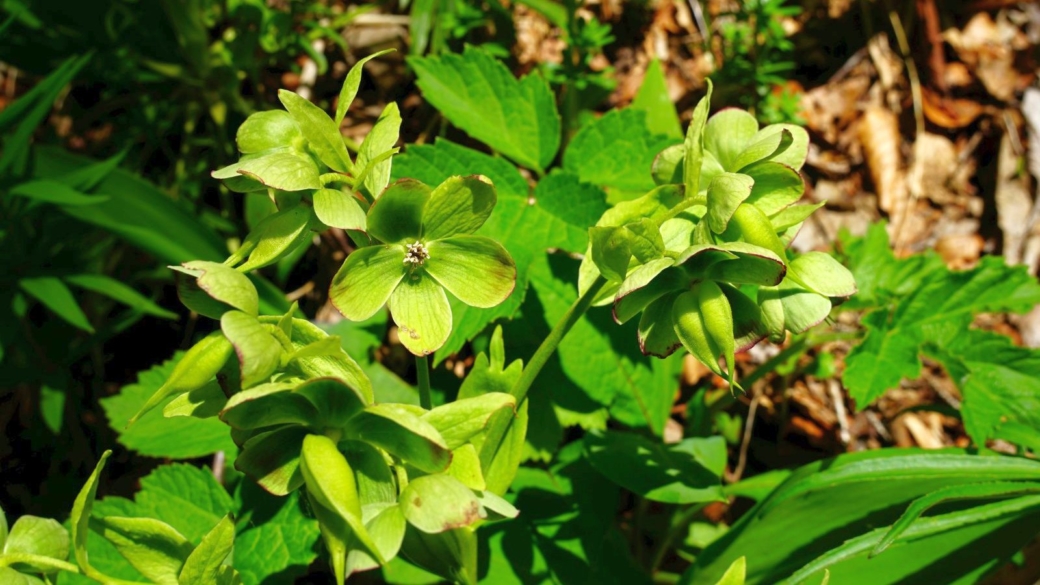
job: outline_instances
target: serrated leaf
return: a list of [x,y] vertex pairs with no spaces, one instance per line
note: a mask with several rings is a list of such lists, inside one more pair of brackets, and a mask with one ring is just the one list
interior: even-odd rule
[[447,54],[437,57],[409,57],[408,62],[417,75],[417,83],[425,98],[459,128],[520,164],[540,172],[547,168],[556,154],[560,140],[560,121],[548,83],[538,75],[530,75],[517,81],[507,67],[484,50],[468,46],[462,54]]
[[[218,420],[184,417],[164,418],[162,409],[157,408],[144,414],[130,428],[125,428],[127,422],[172,375],[185,354],[179,352],[166,362],[139,373],[136,383],[124,386],[117,395],[101,399],[100,403],[111,426],[119,435],[117,440],[127,448],[147,456],[177,459],[187,459],[205,456],[220,451],[234,453],[236,449],[228,434],[228,427]],[[173,403],[168,397],[160,400],[156,406]]]
[[135,496],[137,516],[154,518],[169,525],[191,542],[196,544],[227,514],[235,510],[234,502],[208,469],[202,469],[186,464],[162,465],[140,480],[141,489]]
[[661,150],[676,142],[675,138],[654,134],[648,129],[646,113],[635,109],[613,110],[591,123],[585,125],[572,138],[563,157],[563,169],[576,175],[583,182],[603,187],[642,194],[655,186],[650,172],[655,158]]

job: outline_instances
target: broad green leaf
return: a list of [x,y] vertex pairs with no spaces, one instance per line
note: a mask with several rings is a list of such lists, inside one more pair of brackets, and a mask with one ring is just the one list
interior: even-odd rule
[[362,515],[367,518],[367,514],[374,509],[397,502],[398,491],[394,473],[387,462],[384,452],[371,444],[355,440],[346,440],[338,443],[338,447],[343,451],[355,473],[358,492],[362,507]]
[[452,476],[445,474],[434,474],[413,479],[402,492],[400,498],[403,514],[410,524],[422,531],[431,534],[435,534],[470,525],[486,517],[486,513],[472,491]]
[[[187,354],[175,354],[172,359],[139,373],[136,383],[123,386],[118,394],[101,399],[100,403],[111,426],[118,434],[119,443],[131,450],[146,456],[176,459],[190,459],[209,455],[221,451],[234,453],[235,446],[228,436],[228,427],[216,419],[205,420],[187,417],[165,418],[159,409],[144,412],[131,427],[125,428],[126,422],[156,395],[160,396],[154,406],[159,406],[169,400],[169,395],[158,394],[160,386],[168,379],[172,380],[179,370],[186,366]],[[200,388],[210,387],[207,383]],[[191,396],[190,392],[181,396]]]
[[[154,392],[126,422],[126,426],[130,427],[134,422],[167,399],[200,388],[209,382],[226,364],[234,351],[234,347],[221,332],[215,331],[191,347],[168,373],[160,379]],[[113,424],[119,425],[123,421],[112,419]]]
[[80,308],[68,287],[59,279],[55,277],[35,277],[18,279],[18,286],[22,290],[69,323],[82,330],[93,334],[94,330],[86,316]]
[[750,145],[758,142],[769,136],[786,132],[792,136],[792,142],[783,151],[770,157],[771,161],[789,166],[798,172],[804,164],[808,154],[809,138],[807,131],[803,127],[792,124],[772,124],[761,129],[750,139]]
[[663,445],[627,431],[591,432],[585,436],[584,447],[588,460],[598,471],[617,484],[651,500],[677,504],[717,501],[723,501],[720,478],[725,462],[725,441],[720,437],[707,438],[688,438],[675,445]]
[[214,380],[201,387],[178,396],[166,404],[162,411],[164,417],[190,416],[203,419],[216,416],[225,406],[227,402],[227,397],[218,382]]
[[394,321],[398,328],[400,341],[412,354],[426,356],[442,347],[450,332],[452,322],[451,309],[443,288],[429,275],[424,273],[421,269],[416,269],[413,273],[405,277],[390,296],[389,307]]
[[647,116],[644,112],[634,109],[612,111],[581,128],[570,141],[563,157],[563,166],[565,170],[578,176],[581,181],[602,187],[641,194],[655,187],[650,173],[654,159],[661,150],[676,142],[676,138],[652,133],[648,127]]
[[299,488],[304,480],[299,468],[302,443],[308,432],[302,427],[292,425],[255,435],[245,442],[242,450],[235,462],[235,468],[250,476],[266,490],[275,495],[282,496]]
[[[241,175],[251,178],[270,188],[285,191],[298,191],[322,188],[319,168],[307,155],[293,152],[272,152],[242,161],[235,166],[234,170]],[[213,178],[222,178],[215,173]]]
[[789,166],[772,161],[757,163],[742,169],[740,173],[751,177],[755,181],[747,201],[757,207],[768,216],[772,216],[796,202],[801,198],[804,192],[804,183],[799,173]]
[[132,288],[119,281],[100,274],[81,274],[62,277],[65,281],[72,285],[92,291],[109,297],[143,313],[166,319],[177,319],[177,314],[163,308],[150,299],[145,297]]
[[[776,231],[781,233],[786,230],[797,229],[797,226],[806,220],[817,210],[825,206],[827,202],[823,202],[815,204],[795,205],[790,206],[770,217],[770,221]],[[786,245],[790,245],[786,233],[780,238]]]
[[261,585],[266,581],[282,578],[289,580],[302,576],[316,556],[316,543],[319,537],[318,529],[312,517],[305,515],[297,493],[284,498],[270,498],[264,494],[262,507],[255,506],[254,517],[261,517],[265,521],[257,523],[239,524],[239,532],[236,536],[233,554],[233,566],[240,573],[244,585]]
[[452,461],[446,473],[459,481],[469,489],[482,493],[487,487],[481,470],[480,458],[475,446],[467,442],[453,449]]
[[227,309],[232,307],[256,317],[259,310],[259,296],[255,286],[245,275],[225,265],[206,261],[191,261],[183,264],[183,270],[175,268],[186,275],[193,276],[195,282],[184,284],[195,285],[212,300],[224,306],[215,307],[210,303],[205,303],[205,299],[198,299],[198,294],[192,294],[192,288],[178,286],[178,292],[181,299],[188,307],[210,318],[219,319]]
[[726,171],[734,172],[740,169],[736,165],[741,153],[750,143],[758,132],[758,122],[749,112],[735,108],[729,108],[720,111],[709,118],[704,130],[704,146],[706,150],[710,151]]
[[[852,397],[863,407],[873,402],[887,390],[897,386],[901,378],[913,379],[919,375],[921,346],[942,332],[965,331],[973,315],[985,312],[1026,312],[1040,301],[1040,285],[1021,267],[1009,267],[998,257],[984,257],[975,269],[955,273],[944,269],[930,271],[916,289],[901,294],[894,306],[879,309],[867,315],[863,320],[868,332],[866,338],[852,350],[847,358],[843,380]],[[876,290],[876,281],[867,277],[868,286]],[[864,265],[854,272],[859,282]]]
[[31,575],[26,575],[8,567],[0,567],[0,577],[6,585],[46,585],[45,582]]
[[690,197],[696,196],[707,183],[702,175],[702,164],[707,154],[706,123],[708,116],[713,86],[710,79],[706,79],[707,88],[705,96],[699,101],[693,112],[690,124],[688,127],[683,146],[683,184]]
[[283,351],[282,345],[255,317],[240,311],[232,311],[225,313],[221,318],[221,330],[234,347],[241,367],[241,382],[243,388],[249,388],[269,378],[280,365]]
[[355,98],[359,89],[364,64],[373,59],[393,51],[393,49],[389,49],[377,52],[358,60],[351,68],[348,72],[340,91],[336,111],[334,123],[337,128],[340,126],[351,104]]
[[321,222],[328,226],[346,230],[366,231],[366,214],[358,201],[352,194],[332,189],[321,189],[314,192],[312,197],[314,213]]
[[459,128],[523,166],[542,173],[553,160],[560,143],[560,120],[548,82],[534,74],[517,81],[506,66],[485,51],[468,45],[463,53],[422,58],[410,57],[407,61],[417,75],[417,83],[425,98]]
[[[313,405],[316,412],[316,428],[341,428],[346,426],[351,418],[365,407],[365,399],[356,391],[336,378],[321,378],[309,380],[296,388],[293,393],[304,398]],[[339,338],[329,337],[335,339],[338,346]]]
[[239,151],[244,154],[253,154],[276,148],[295,147],[297,140],[302,139],[302,135],[298,126],[287,112],[279,110],[272,110],[251,114],[239,127],[236,133],[236,143]]
[[[1036,480],[1040,477],[1040,463],[1022,458],[998,456],[990,457],[971,455],[959,450],[929,451],[914,449],[885,449],[844,455],[802,467],[732,526],[728,532],[705,549],[680,582],[690,584],[715,584],[734,560],[744,555],[757,559],[748,565],[747,583],[777,583],[830,549],[877,526],[893,523],[909,502],[927,493],[949,486],[989,481]],[[881,537],[879,533],[870,540],[867,550]]]
[[655,134],[666,136],[677,141],[683,139],[679,118],[669,92],[661,62],[654,57],[647,66],[645,75],[641,86],[630,106],[631,109],[644,112],[646,116],[646,124],[649,131]]
[[381,404],[368,407],[352,419],[349,427],[345,429],[346,438],[363,441],[379,447],[398,457],[413,466],[428,473],[434,473],[445,470],[450,462],[451,454],[444,440],[433,426],[400,405],[388,404]]
[[[68,558],[70,545],[69,533],[61,524],[52,519],[23,514],[12,526],[6,540],[3,545],[2,555],[17,555],[22,554],[42,556],[62,561]],[[33,566],[33,572],[51,573],[55,570],[45,566]]]
[[312,209],[306,205],[298,204],[270,215],[263,219],[249,234],[243,242],[242,246],[232,257],[231,263],[236,264],[248,253],[248,259],[235,269],[240,272],[248,272],[276,262],[308,239],[311,234],[307,229],[312,217]]
[[368,234],[387,244],[402,243],[411,243],[419,239],[422,231],[424,209],[431,196],[432,190],[426,185],[416,180],[404,179],[395,182],[382,192],[369,210],[367,220]]
[[744,585],[746,576],[746,557],[740,557],[731,564],[729,568],[715,585]]
[[335,171],[345,173],[351,172],[354,167],[344,143],[337,124],[320,108],[297,94],[283,89],[278,92],[279,99],[298,126],[309,146],[323,163]]
[[235,394],[229,399],[225,408],[221,413],[221,419],[234,428],[248,430],[283,424],[316,425],[319,415],[317,408],[305,397],[292,391],[292,384],[283,382],[274,382],[252,387]]
[[441,285],[467,305],[484,308],[493,307],[505,301],[514,290],[517,277],[516,266],[506,250],[499,244],[490,238],[479,236],[461,235],[431,242],[427,245],[430,257],[425,264],[425,270]]
[[122,556],[143,575],[158,585],[177,585],[178,581],[177,577],[195,546],[178,532],[167,524],[156,519],[108,516],[91,520],[91,528],[104,538],[115,545]]
[[722,173],[714,178],[709,185],[707,193],[707,206],[708,210],[705,220],[715,233],[721,233],[725,231],[730,219],[736,210],[750,195],[753,190],[754,180],[745,174],[729,173]]
[[87,206],[99,204],[108,201],[108,197],[101,195],[88,195],[70,186],[57,181],[44,179],[17,184],[8,191],[10,195],[24,197],[37,202],[50,203],[62,206]]
[[783,129],[779,132],[767,133],[756,133],[737,157],[733,164],[733,170],[743,172],[748,167],[757,163],[769,160],[775,156],[779,156],[793,145],[794,137],[790,131]]
[[464,177],[456,176],[446,179],[431,192],[422,212],[422,239],[429,242],[454,236],[471,234],[479,229],[486,221],[491,214],[497,201],[495,189],[488,178],[478,175]]
[[333,279],[329,295],[331,300],[338,310],[347,318],[356,321],[362,321],[372,316],[384,306],[407,273],[407,268],[404,263],[405,253],[403,246],[395,245],[372,246],[356,250],[350,254]]
[[[291,365],[300,370],[306,378],[331,377],[342,381],[359,393],[366,403],[373,402],[373,393],[372,384],[362,369],[354,359],[341,349],[337,353],[296,358]],[[291,339],[294,348],[299,349],[309,346],[329,337],[321,328],[304,319],[293,319]]]
[[356,168],[364,171],[370,164],[374,163],[373,168],[369,170],[362,180],[362,185],[370,197],[374,199],[386,188],[390,179],[392,159],[388,158],[379,162],[375,162],[376,158],[393,148],[398,141],[401,122],[401,116],[396,102],[391,102],[385,108],[373,127],[365,137],[358,152]]
[[180,585],[192,585],[200,583],[219,583],[224,561],[231,552],[234,544],[234,523],[230,515],[221,519],[213,529],[203,537],[201,542],[187,558],[179,575],[178,581]]
[[851,273],[827,253],[810,251],[800,255],[789,263],[788,270],[788,277],[810,290],[826,297],[848,297],[856,293],[856,284]]
[[[384,507],[365,523],[365,528],[383,559],[388,560],[396,557],[402,543],[406,529],[406,521],[399,505],[395,504]],[[374,569],[380,566],[379,562],[360,548],[351,548],[347,555],[346,566],[346,575],[350,575],[362,571]]]
[[779,301],[783,309],[784,323],[785,327],[793,333],[802,333],[822,322],[830,313],[832,306],[828,298],[803,288],[789,280],[785,280],[777,288]]
[[449,449],[454,450],[485,429],[491,417],[504,408],[515,409],[516,399],[507,393],[492,392],[469,398],[462,398],[448,404],[437,407],[420,417],[437,429]]
[[[830,576],[838,583],[883,584],[905,582],[909,578],[926,582],[964,584],[983,582],[999,568],[1006,565],[1021,548],[1035,536],[1029,525],[1040,520],[1040,496],[1029,496],[929,517],[910,527],[893,547],[882,556],[870,558],[870,546],[885,529],[879,529],[848,540],[810,562],[792,575],[786,583],[815,583]],[[951,551],[970,550],[970,554],[951,554]]]

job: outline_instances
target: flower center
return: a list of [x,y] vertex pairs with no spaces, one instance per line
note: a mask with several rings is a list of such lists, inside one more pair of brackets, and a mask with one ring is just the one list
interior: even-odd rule
[[403,262],[415,266],[421,266],[429,257],[429,253],[425,246],[417,240],[415,243],[407,245],[407,252]]

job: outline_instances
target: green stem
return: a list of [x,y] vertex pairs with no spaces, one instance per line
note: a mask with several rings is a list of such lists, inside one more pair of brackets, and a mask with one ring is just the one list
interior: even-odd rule
[[416,364],[418,383],[418,387],[420,398],[420,405],[425,409],[429,410],[433,408],[432,401],[429,377],[429,365],[427,356],[416,356]]
[[[520,377],[509,393],[516,398],[517,408],[523,403],[533,382],[565,336],[590,307],[595,297],[607,282],[601,275],[583,295],[578,298],[543,341],[524,368]],[[488,429],[486,438],[480,454],[481,466],[484,471],[488,469],[513,421],[513,417],[504,417],[499,419]]]

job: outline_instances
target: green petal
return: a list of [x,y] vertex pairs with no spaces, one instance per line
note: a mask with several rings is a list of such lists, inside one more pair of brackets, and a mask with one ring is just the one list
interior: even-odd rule
[[321,222],[328,226],[348,230],[356,230],[364,232],[366,228],[366,215],[359,202],[352,194],[332,189],[321,189],[314,192],[312,199],[315,214]]
[[467,305],[483,308],[493,307],[503,302],[514,290],[517,275],[516,266],[506,249],[490,238],[478,236],[457,236],[449,239],[428,242],[428,249],[430,256],[425,265],[427,272],[439,283]]
[[252,114],[239,127],[236,134],[236,143],[240,152],[244,154],[258,153],[275,148],[286,147],[291,147],[296,139],[302,136],[299,128],[289,113],[279,110],[271,110]]
[[452,326],[452,317],[450,305],[443,288],[432,278],[418,269],[412,274],[403,280],[390,297],[389,305],[393,318],[399,329],[399,339],[404,346],[415,355],[429,355],[442,346],[449,336]]
[[704,315],[702,315],[699,290],[692,290],[678,296],[672,308],[672,315],[675,325],[674,329],[683,346],[697,359],[710,369],[714,373],[720,376],[724,374],[717,360],[723,352],[709,332]]
[[406,268],[404,264],[405,250],[400,246],[373,246],[359,249],[350,254],[334,278],[330,290],[330,297],[334,305],[346,318],[355,321],[361,321],[370,317],[383,307],[406,273]]
[[675,332],[672,314],[672,307],[679,293],[672,293],[664,296],[649,304],[643,312],[638,327],[638,339],[641,351],[645,355],[651,355],[662,358],[667,357],[673,353],[682,344]]
[[423,238],[428,241],[446,238],[459,234],[471,234],[481,227],[490,215],[497,201],[495,189],[488,177],[476,175],[464,177],[450,177],[433,190],[423,213]]
[[750,176],[734,173],[723,173],[716,176],[709,185],[707,195],[708,210],[705,219],[714,233],[722,233],[726,228],[730,219],[736,210],[750,195],[755,181]]
[[385,243],[395,243],[416,240],[420,237],[423,216],[423,210],[431,196],[431,189],[419,181],[408,179],[403,179],[392,184],[381,194],[368,212],[367,225],[369,234]]
[[682,286],[681,271],[666,271],[674,265],[671,258],[662,258],[650,262],[634,269],[622,284],[615,298],[613,308],[614,318],[619,324],[623,324],[642,311],[652,302],[664,295]]
[[758,124],[756,119],[748,112],[738,109],[725,109],[710,117],[704,129],[704,146],[705,150],[712,152],[725,170],[730,171],[738,170],[735,166],[741,153],[758,132]]

